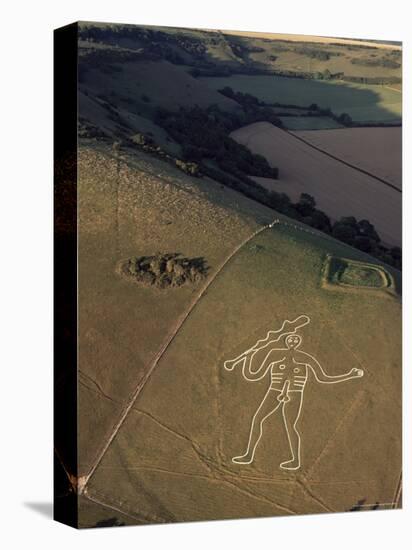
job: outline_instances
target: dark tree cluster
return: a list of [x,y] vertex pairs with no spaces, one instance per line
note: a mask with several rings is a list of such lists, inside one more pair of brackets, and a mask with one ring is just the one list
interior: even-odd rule
[[121,275],[145,286],[154,286],[160,289],[165,289],[169,287],[179,287],[184,285],[197,283],[206,277],[208,270],[205,260],[201,257],[197,258],[186,258],[177,253],[172,253],[164,254],[158,253],[152,256],[133,257],[123,262],[120,268]]
[[124,140],[126,145],[127,144],[133,147],[137,147],[146,153],[148,153],[160,158],[174,165],[182,171],[191,176],[196,177],[200,177],[202,174],[199,165],[196,163],[180,159],[168,154],[158,145],[155,142],[150,136],[139,132],[130,137],[125,136]]
[[192,108],[181,108],[176,113],[163,110],[159,110],[156,117],[156,122],[166,130],[171,137],[181,145],[185,160],[199,163],[203,171],[206,163],[210,160],[223,171],[239,177],[256,176],[278,178],[278,170],[270,166],[264,157],[252,153],[249,149],[230,138],[228,134],[236,128],[257,120],[251,119],[247,112],[241,113],[222,112],[217,106],[212,106],[207,109],[202,109],[196,106]]
[[396,69],[400,68],[401,64],[397,61],[388,57],[382,58],[355,58],[351,59],[351,63],[355,65],[374,67],[380,67]]
[[79,38],[90,42],[109,43],[118,44],[120,39],[132,41],[137,45],[143,47],[145,51],[167,60],[176,64],[183,64],[185,61],[182,55],[187,54],[196,59],[203,60],[207,51],[207,38],[201,40],[193,36],[188,36],[183,33],[177,33],[165,32],[157,29],[141,28],[135,26],[119,25],[101,27],[95,26],[84,26],[79,29]]
[[325,61],[329,60],[331,56],[337,56],[341,55],[340,53],[327,50],[323,49],[311,48],[304,46],[298,46],[292,49],[296,53],[301,54],[313,59],[316,59],[321,61]]
[[252,95],[253,94],[238,92],[234,91],[230,86],[226,86],[223,88],[218,90],[221,94],[236,101],[243,106],[261,106],[265,105],[264,102],[260,101],[257,97]]
[[229,40],[229,45],[232,51],[236,57],[243,59],[247,58],[249,53],[256,53],[265,52],[264,48],[256,46],[250,45],[244,42],[234,42],[233,40]]
[[367,220],[358,221],[353,217],[344,217],[332,224],[330,219],[323,211],[316,208],[316,201],[310,194],[302,193],[298,202],[293,203],[287,194],[269,191],[249,178],[239,179],[227,173],[223,174],[216,170],[208,167],[203,171],[212,178],[279,212],[291,218],[302,222],[315,229],[331,235],[335,238],[371,255],[396,268],[401,270],[402,262],[402,253],[399,247],[388,248],[382,245],[380,238],[373,225]]
[[315,229],[330,234],[331,232],[331,223],[329,217],[322,211],[316,208],[316,201],[310,194],[302,193],[298,202],[293,203],[287,194],[270,191],[268,194],[268,200],[267,205],[270,206],[279,212],[304,223]]
[[373,225],[369,221],[365,219],[358,221],[352,216],[344,217],[332,224],[329,217],[322,211],[317,209],[315,200],[310,194],[302,193],[298,202],[293,204],[285,194],[271,193],[270,205],[277,210],[314,228],[331,235],[338,240],[369,254],[383,261],[388,264],[400,269],[402,264],[401,257],[401,249],[397,247],[388,248],[381,244],[381,240]]
[[382,245],[381,240],[373,225],[367,220],[362,220],[358,221],[352,216],[348,217],[343,217],[338,221],[333,224],[331,234],[336,238],[362,251],[370,254],[399,269],[401,268],[401,251],[399,247],[388,248]]
[[329,69],[325,69],[324,71],[315,73],[315,78],[319,80],[330,80],[337,77],[335,76],[337,75],[332,74]]
[[344,81],[357,83],[364,84],[378,85],[393,84],[399,84],[403,81],[401,77],[393,76],[381,76],[373,77],[353,76],[341,74],[340,79]]
[[[231,87],[227,86],[218,90],[223,95],[238,102],[242,106],[245,113],[250,113],[253,117],[253,122],[262,121],[267,121],[279,127],[283,127],[282,121],[278,118],[267,104],[251,94],[247,93],[235,92]],[[314,117],[325,116],[333,119],[337,122],[345,126],[351,127],[353,124],[352,118],[346,112],[336,116],[329,107],[323,108],[314,103],[306,107],[276,103],[275,102],[274,107],[299,109],[303,111],[300,115],[286,113],[281,116],[291,116]]]
[[[333,56],[339,56],[343,54],[339,52],[326,49],[322,45],[313,43],[309,44],[301,43],[297,43],[293,41],[283,40],[276,40],[275,43],[274,50],[277,52],[291,52],[295,53],[300,54],[313,59],[317,59],[323,61],[329,60]],[[273,45],[273,41],[270,41],[272,45]]]
[[330,235],[339,240],[373,256],[398,269],[401,269],[401,249],[397,247],[388,248],[381,244],[381,240],[373,225],[369,221],[365,219],[358,221],[352,216],[344,217],[332,224],[328,216],[322,211],[317,209],[315,200],[310,194],[302,193],[298,202],[293,204],[286,195],[272,192],[271,205],[275,209],[312,227]]
[[78,137],[81,138],[95,139],[96,138],[104,138],[108,136],[102,129],[91,123],[82,117],[79,117],[78,122]]
[[283,127],[282,121],[267,104],[251,94],[247,93],[235,92],[231,87],[227,86],[218,90],[224,96],[234,100],[242,106],[243,112],[242,120],[244,124],[248,124],[254,122],[264,121],[269,122],[278,127]]
[[106,74],[111,74],[121,72],[121,63],[140,61],[145,61],[156,60],[155,56],[146,52],[141,52],[136,50],[118,49],[111,49],[107,48],[97,49],[93,47],[88,48],[83,48],[80,50],[78,75],[80,83],[83,82],[88,71],[92,69],[98,69]]

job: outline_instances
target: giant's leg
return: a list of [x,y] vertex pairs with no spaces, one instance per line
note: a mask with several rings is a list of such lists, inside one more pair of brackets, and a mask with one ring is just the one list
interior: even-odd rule
[[300,445],[301,447],[300,435],[297,429],[297,425],[301,411],[303,399],[303,392],[296,391],[288,392],[289,401],[283,404],[282,411],[284,421],[292,456],[291,459],[280,464],[281,469],[296,470],[300,467]]
[[250,430],[248,446],[244,455],[233,457],[232,460],[234,463],[245,464],[250,464],[253,460],[255,451],[263,432],[263,424],[265,420],[279,408],[281,404],[278,400],[279,393],[278,391],[269,389],[253,417]]

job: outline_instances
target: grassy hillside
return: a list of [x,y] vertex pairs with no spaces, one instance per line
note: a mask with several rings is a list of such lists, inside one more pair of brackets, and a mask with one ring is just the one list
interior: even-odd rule
[[154,109],[161,107],[167,109],[175,110],[181,106],[192,106],[197,105],[204,107],[216,104],[229,111],[238,108],[236,103],[216,92],[204,86],[182,69],[166,61],[145,61],[131,62],[112,64],[113,68],[109,74],[98,67],[88,69],[82,81],[82,90],[99,96],[105,100],[105,90],[111,93],[106,99],[130,108],[131,102],[136,109],[140,110],[142,115],[152,113]]
[[[401,249],[382,246],[371,219],[385,244],[399,244],[400,195],[376,185],[375,179],[322,154],[280,127],[299,128],[320,128],[352,124],[333,115],[348,113],[354,121],[399,122],[401,117],[400,48],[357,42],[348,43],[234,34],[228,32],[81,23],[79,37],[78,271],[79,305],[79,509],[81,527],[339,511],[368,507],[398,507],[401,460],[401,273],[392,266],[401,266]],[[233,464],[232,457],[245,450],[250,421],[268,386],[268,380],[248,384],[237,369],[229,373],[224,364],[283,323],[304,314],[310,317],[310,324],[302,330],[303,349],[315,356],[331,376],[362,368],[363,378],[326,386],[309,377],[299,424],[302,437],[302,465],[299,471],[280,470],[279,463],[288,458],[288,442],[281,415],[271,417],[252,465]],[[345,70],[341,77],[382,78],[388,86],[360,85],[337,79],[335,72]],[[369,128],[365,139],[374,140],[380,128]],[[345,215],[345,220],[334,224],[316,203],[334,218]],[[233,91],[217,92],[229,84]]]
[[[400,301],[396,291],[366,289],[362,284],[348,287],[326,283],[324,276],[328,256],[351,259],[383,270],[399,289],[399,274],[348,246],[278,215],[274,226],[272,211],[210,180],[190,178],[169,165],[144,154],[113,150],[87,141],[80,152],[79,190],[80,386],[80,463],[83,476],[91,472],[81,509],[82,525],[95,525],[99,516],[96,502],[115,507],[141,523],[318,512],[329,510],[348,510],[362,499],[374,503],[390,503],[397,486],[400,466],[399,404],[400,364]],[[305,350],[316,355],[331,375],[345,372],[352,367],[364,367],[365,378],[333,386],[318,386],[313,379],[307,391],[301,425],[304,463],[300,474],[282,472],[277,465],[287,454],[287,442],[278,417],[271,421],[253,466],[235,466],[230,460],[245,444],[248,422],[266,388],[265,383],[247,384],[237,372],[225,372],[222,361],[238,354],[271,329],[304,312],[311,317],[311,325],[303,332]],[[209,267],[207,278],[198,284],[163,290],[137,285],[121,277],[116,266],[125,258],[159,252],[179,252],[190,258],[202,257]],[[341,457],[348,440],[357,452]],[[351,483],[353,469],[357,471],[356,482]],[[318,421],[327,414],[328,424]]]
[[106,146],[91,143],[91,147],[80,151],[78,191],[79,195],[79,281],[81,310],[79,315],[81,360],[80,372],[81,437],[79,455],[81,475],[87,473],[123,404],[151,361],[173,325],[199,290],[198,285],[185,286],[166,294],[130,283],[118,274],[118,263],[129,257],[154,254],[158,251],[168,253],[179,252],[190,258],[206,257],[211,276],[234,247],[262,224],[269,222],[274,215],[271,211],[209,180],[201,180],[201,184],[165,163],[135,152],[128,162]]

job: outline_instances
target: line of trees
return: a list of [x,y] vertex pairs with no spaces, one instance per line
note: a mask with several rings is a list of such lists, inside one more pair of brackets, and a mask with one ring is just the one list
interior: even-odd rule
[[316,201],[310,194],[302,193],[298,202],[292,203],[287,195],[280,193],[272,192],[268,192],[267,205],[292,218],[300,221],[313,228],[321,231],[332,236],[336,239],[373,256],[378,259],[398,269],[402,268],[402,253],[400,247],[393,247],[389,248],[383,245],[379,236],[374,226],[367,219],[357,220],[352,216],[342,217],[337,221],[332,223],[329,217],[322,211],[316,208]]
[[[284,104],[277,102],[268,104],[252,95],[248,93],[235,92],[231,87],[227,86],[217,91],[221,94],[238,102],[245,109],[253,110],[254,122],[261,120],[265,120],[279,127],[284,128],[284,124],[279,117],[297,116],[302,117],[329,117],[345,127],[387,127],[400,126],[402,121],[388,122],[359,122],[353,121],[351,116],[345,112],[338,114],[334,113],[329,107],[322,107],[315,103],[306,106],[291,104]],[[271,107],[290,109],[301,111],[300,113],[274,113],[271,109]]]
[[[203,171],[205,163],[211,162],[224,172],[228,172],[240,178],[251,176],[259,176],[277,179],[278,175],[278,169],[270,166],[266,159],[262,155],[253,154],[249,149],[230,138],[228,134],[236,128],[256,121],[255,111],[244,110],[237,113],[224,112],[214,105],[205,110],[197,106],[192,108],[181,108],[176,112],[159,109],[155,119],[156,123],[163,127],[173,139],[181,145],[184,159],[190,161],[198,163]],[[264,115],[261,116],[264,121]]]
[[268,190],[248,176],[238,167],[233,159],[226,162],[209,162],[206,158],[200,163],[176,158],[166,153],[149,137],[142,134],[135,134],[132,139],[124,140],[125,145],[138,148],[147,153],[152,154],[172,164],[190,176],[201,177],[205,175],[218,182],[289,217],[331,236],[336,239],[367,253],[396,268],[401,270],[402,262],[402,253],[399,247],[388,248],[383,245],[379,236],[373,225],[367,220],[357,220],[352,216],[343,217],[332,223],[328,215],[317,208],[315,198],[308,194],[302,193],[299,200],[293,203],[287,194]]
[[[401,251],[398,247],[388,248],[381,244],[381,240],[373,225],[367,220],[357,220],[351,216],[344,217],[333,223],[324,211],[317,209],[315,198],[303,192],[298,202],[293,203],[287,194],[268,190],[253,180],[251,176],[257,176],[278,179],[278,169],[270,166],[264,157],[251,153],[249,149],[231,139],[228,135],[232,130],[245,124],[243,117],[248,117],[247,109],[241,113],[222,112],[216,105],[204,110],[197,106],[189,109],[182,108],[176,112],[161,110],[157,111],[156,122],[166,130],[172,138],[181,145],[183,154],[183,164],[188,163],[199,168],[200,175],[205,175],[281,213],[306,224],[379,259],[399,269],[401,265]],[[257,108],[263,108],[259,101],[249,94],[233,94],[244,105],[251,105]]]
[[294,105],[275,103],[270,106],[261,100],[249,93],[235,92],[231,87],[227,86],[217,91],[223,95],[239,103],[247,113],[252,111],[255,119],[254,122],[260,120],[264,120],[278,126],[283,128],[284,126],[280,118],[272,111],[271,107],[290,108],[302,110],[302,113],[297,115],[296,114],[290,115],[286,114],[281,116],[291,116],[314,117],[324,116],[331,118],[340,124],[348,127],[353,126],[352,118],[347,113],[335,114],[329,107],[323,108],[314,103],[305,107]]
[[363,66],[374,67],[380,67],[397,69],[401,67],[401,63],[393,59],[389,58],[351,58],[351,64]]

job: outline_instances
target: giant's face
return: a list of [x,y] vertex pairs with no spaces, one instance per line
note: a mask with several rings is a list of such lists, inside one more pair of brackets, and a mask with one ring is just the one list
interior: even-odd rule
[[289,349],[294,349],[299,347],[302,341],[302,339],[300,335],[297,335],[293,334],[286,337],[286,345],[288,348]]

